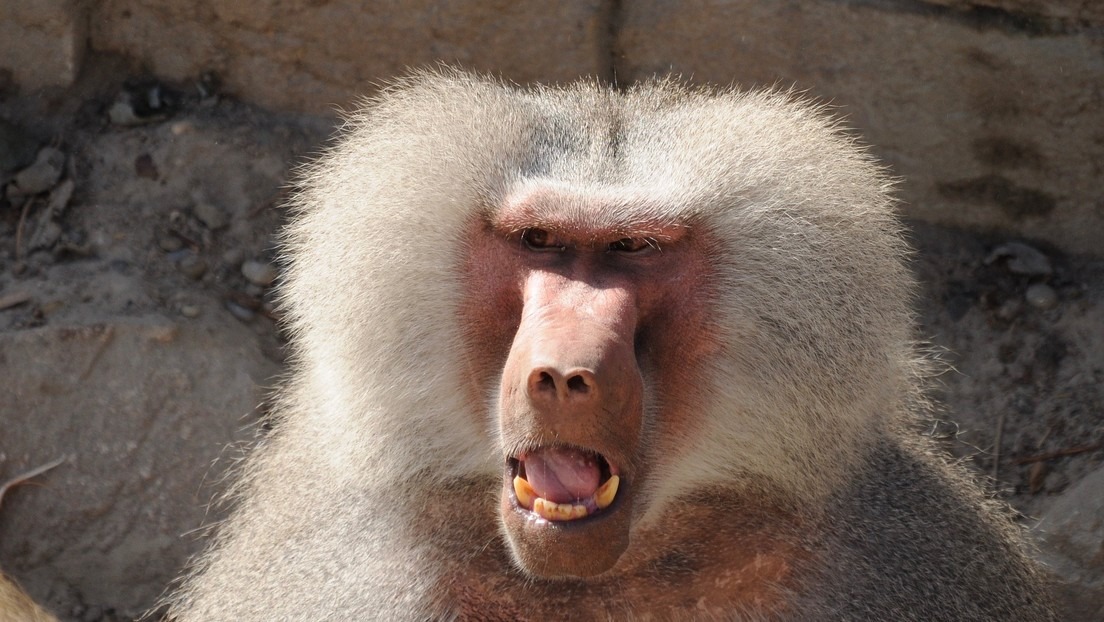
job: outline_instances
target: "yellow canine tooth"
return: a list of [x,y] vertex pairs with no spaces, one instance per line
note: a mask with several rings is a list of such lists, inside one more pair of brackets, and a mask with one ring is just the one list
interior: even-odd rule
[[532,509],[537,495],[527,480],[518,475],[513,480],[513,486],[519,505],[527,509]]
[[588,512],[587,508],[583,505],[567,504],[559,504],[540,497],[537,497],[534,501],[532,510],[544,519],[551,521],[566,521],[575,520],[587,516]]
[[610,505],[614,499],[618,490],[619,484],[619,476],[613,474],[595,493],[594,497],[596,505],[600,509],[604,509]]

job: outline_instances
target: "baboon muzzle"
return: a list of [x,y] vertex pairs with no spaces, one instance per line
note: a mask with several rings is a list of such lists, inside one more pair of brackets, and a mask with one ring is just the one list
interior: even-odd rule
[[522,316],[504,369],[499,416],[507,461],[502,515],[516,555],[525,569],[538,576],[589,576],[611,568],[627,546],[632,472],[641,429],[642,378],[634,353],[635,308],[628,292],[617,288],[598,289],[584,283],[538,272],[527,288]]

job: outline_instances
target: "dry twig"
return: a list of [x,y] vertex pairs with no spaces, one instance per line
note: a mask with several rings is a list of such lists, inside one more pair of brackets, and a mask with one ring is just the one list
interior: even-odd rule
[[12,488],[44,473],[64,463],[66,458],[62,457],[18,475],[0,484],[0,503],[1,505],[5,494]]
[[1016,459],[1012,464],[1019,465],[1047,461],[1055,458],[1071,456],[1104,448],[1104,443],[1099,442],[1091,444],[1072,447],[1026,457]]
[[1001,448],[1005,418],[1004,413],[1001,413],[997,426],[995,444],[993,454],[993,462],[992,479],[995,486],[998,481],[1001,452]]

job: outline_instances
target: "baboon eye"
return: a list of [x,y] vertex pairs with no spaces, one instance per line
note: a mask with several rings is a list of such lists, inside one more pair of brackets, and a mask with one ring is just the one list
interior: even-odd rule
[[565,249],[565,244],[553,234],[544,229],[536,228],[524,229],[522,236],[522,240],[524,244],[528,249],[538,251],[561,251]]
[[656,248],[652,241],[646,238],[623,238],[609,244],[608,251],[612,252],[629,253],[636,253]]

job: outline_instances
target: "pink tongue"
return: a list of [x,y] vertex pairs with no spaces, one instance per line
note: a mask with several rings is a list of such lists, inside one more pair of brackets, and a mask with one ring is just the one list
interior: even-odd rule
[[596,459],[593,455],[567,448],[551,448],[536,451],[525,455],[523,461],[526,478],[538,496],[557,503],[566,503],[589,498],[594,494],[600,482],[600,469]]

